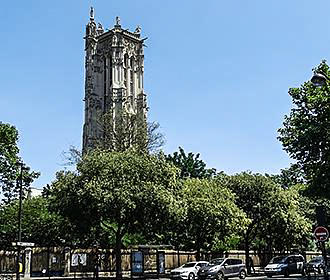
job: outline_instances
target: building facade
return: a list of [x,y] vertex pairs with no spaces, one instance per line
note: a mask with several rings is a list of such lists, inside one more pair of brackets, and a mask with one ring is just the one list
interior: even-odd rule
[[113,28],[105,31],[103,27],[100,23],[96,24],[94,17],[94,11],[91,7],[90,16],[90,20],[86,27],[85,46],[85,111],[83,133],[83,152],[95,147],[100,141],[112,141],[109,137],[105,137],[106,132],[101,115],[107,114],[112,119],[114,128],[121,122],[124,115],[135,115],[146,120],[147,107],[146,94],[143,87],[144,59],[143,44],[145,39],[141,39],[141,30],[138,26],[135,31],[131,32],[126,29],[122,29],[119,17],[116,18],[116,22]]

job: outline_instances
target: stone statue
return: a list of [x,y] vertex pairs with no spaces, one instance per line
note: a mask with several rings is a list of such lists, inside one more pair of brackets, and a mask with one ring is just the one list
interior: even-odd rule
[[95,8],[91,7],[90,12],[90,19],[91,21],[94,20],[94,9]]
[[116,25],[120,26],[120,17],[118,15],[116,18]]
[[104,33],[104,29],[101,23],[98,23],[98,27],[97,30],[98,34],[100,34]]
[[112,39],[112,43],[113,45],[117,45],[118,40],[116,35],[114,35]]
[[135,30],[135,33],[140,34],[141,32],[141,27],[138,25]]

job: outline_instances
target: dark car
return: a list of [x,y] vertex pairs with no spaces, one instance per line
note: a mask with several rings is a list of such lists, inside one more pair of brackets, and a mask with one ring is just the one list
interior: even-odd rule
[[[314,272],[323,273],[324,269],[324,260],[322,256],[318,256],[313,258],[308,262],[306,264],[306,272]],[[327,258],[327,261],[329,261],[329,255]],[[327,263],[327,267],[329,268],[329,263]]]
[[264,271],[265,271],[266,276],[271,277],[274,275],[281,275],[288,276],[291,274],[300,274],[305,275],[305,261],[303,256],[298,254],[297,255],[281,256],[276,257],[272,258],[268,265],[266,266]]
[[241,259],[231,258],[218,258],[210,261],[210,263],[206,266],[199,270],[198,275],[198,280],[215,279],[220,280],[231,277],[235,277],[239,276],[241,280],[242,279],[246,278],[246,269],[245,265]]

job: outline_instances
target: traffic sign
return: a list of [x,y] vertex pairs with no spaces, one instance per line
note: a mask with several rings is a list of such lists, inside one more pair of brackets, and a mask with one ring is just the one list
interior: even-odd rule
[[314,231],[315,238],[319,241],[326,241],[329,237],[329,233],[328,229],[322,226],[318,226]]

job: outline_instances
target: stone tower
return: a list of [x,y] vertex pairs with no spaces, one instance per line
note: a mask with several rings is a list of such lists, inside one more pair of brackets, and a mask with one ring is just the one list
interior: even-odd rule
[[100,116],[105,113],[111,112],[114,122],[122,121],[119,119],[120,112],[141,116],[146,120],[147,107],[146,96],[143,87],[144,59],[143,48],[143,43],[145,39],[141,39],[141,30],[138,26],[135,31],[131,32],[126,29],[122,29],[119,17],[116,18],[116,23],[112,29],[105,31],[101,24],[96,24],[94,17],[94,11],[91,7],[90,16],[90,20],[86,27],[85,46],[85,96],[84,100],[85,104],[85,120],[83,130],[83,152],[94,147],[97,142],[103,139],[104,135],[104,131],[100,124]]

